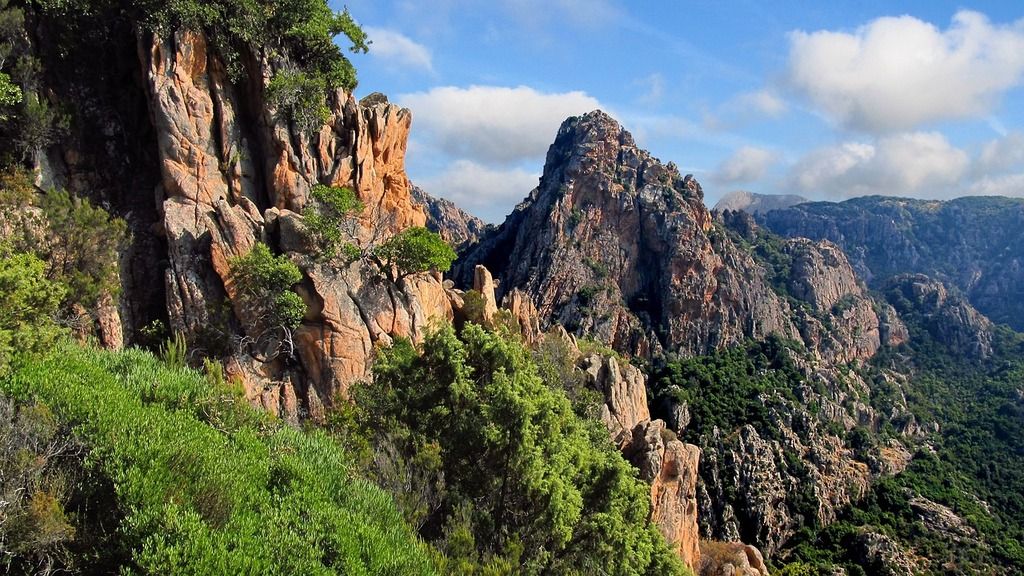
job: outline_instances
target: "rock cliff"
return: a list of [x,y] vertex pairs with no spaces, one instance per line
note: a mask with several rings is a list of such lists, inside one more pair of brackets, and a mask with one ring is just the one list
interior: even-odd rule
[[476,242],[484,233],[487,226],[483,221],[459,208],[452,202],[444,198],[432,196],[422,189],[414,185],[411,189],[412,196],[415,202],[423,207],[427,217],[426,226],[431,230],[438,233],[453,246],[459,246]]
[[787,317],[787,305],[768,287],[757,264],[725,239],[716,246],[716,228],[703,203],[702,189],[692,177],[681,175],[673,164],[665,165],[636,146],[630,134],[605,113],[595,112],[565,121],[549,151],[540,184],[500,227],[467,251],[456,270],[456,280],[467,283],[474,264],[483,263],[501,278],[501,291],[522,290],[534,301],[544,324],[560,323],[573,332],[590,335],[626,353],[648,357],[667,349],[693,354],[735,343],[749,336],[762,337],[775,331],[795,338],[797,331]]
[[997,323],[1006,323],[1018,330],[1024,329],[1024,227],[1024,200],[1018,198],[970,197],[941,202],[874,196],[853,199],[838,203],[822,202],[807,203],[762,214],[759,218],[767,228],[781,235],[832,241],[845,251],[858,275],[874,289],[881,288],[894,274],[919,273],[928,275],[958,288],[977,309]]
[[[130,99],[102,92],[110,81],[95,82],[73,69],[52,85],[61,100],[77,104],[78,124],[125,136],[96,147],[89,132],[74,133],[39,157],[41,180],[84,191],[128,220],[134,242],[125,257],[121,313],[127,341],[137,340],[141,329],[158,319],[185,336],[191,351],[225,358],[231,375],[241,378],[250,398],[288,419],[318,415],[355,380],[367,377],[374,347],[401,336],[417,339],[432,318],[452,318],[451,301],[439,278],[424,274],[393,285],[359,263],[341,267],[321,261],[306,240],[299,215],[314,184],[350,187],[365,206],[354,232],[361,242],[427,223],[423,207],[415,201],[403,166],[412,113],[376,95],[359,102],[342,90],[331,95],[326,124],[311,133],[300,129],[268,100],[266,87],[275,70],[290,65],[284,60],[248,54],[245,83],[230,77],[221,58],[200,33],[180,32],[163,37],[113,25],[106,40],[112,69],[128,77]],[[289,343],[276,342],[254,332],[252,312],[241,306],[229,277],[230,259],[248,252],[259,241],[298,264],[305,278],[296,288],[307,304],[307,315]]]
[[[403,167],[411,113],[376,97],[358,103],[343,91],[332,95],[330,117],[317,133],[300,132],[263,99],[262,90],[242,91],[228,81],[222,65],[199,34],[179,33],[173,37],[140,42],[157,139],[162,179],[157,197],[162,199],[163,226],[169,249],[166,289],[171,328],[183,332],[194,347],[209,339],[233,338],[232,354],[250,396],[266,400],[266,387],[283,390],[271,398],[298,398],[298,410],[316,418],[354,380],[367,377],[374,347],[399,336],[417,338],[433,318],[452,318],[449,301],[439,279],[423,274],[394,285],[358,262],[341,268],[318,260],[304,241],[299,213],[305,205],[314,184],[350,187],[364,204],[358,234],[362,239],[425,224],[426,215],[414,199]],[[294,333],[294,352],[276,357],[260,351],[260,335],[252,332],[255,323],[240,306],[228,276],[230,258],[244,254],[259,240],[288,255],[303,270],[305,278],[299,289],[309,309],[302,324]],[[265,407],[297,417],[291,401]],[[266,82],[276,63],[260,62]],[[233,304],[233,315],[222,314],[223,303]],[[258,114],[241,121],[252,109]]]
[[[631,135],[609,116],[599,111],[565,121],[549,150],[541,182],[502,224],[465,249],[453,273],[457,282],[469,286],[476,264],[485,264],[500,280],[498,296],[520,290],[538,310],[542,329],[559,323],[575,334],[594,338],[626,354],[652,358],[667,352],[685,355],[700,354],[771,334],[801,340],[832,362],[871,358],[880,344],[880,320],[873,303],[841,251],[835,245],[792,241],[785,249],[792,264],[784,271],[772,271],[734,228],[735,217],[717,219],[704,207],[701,186],[690,176],[682,176],[671,162],[667,166],[636,146]],[[774,286],[769,276],[774,272],[784,274],[790,286]]]

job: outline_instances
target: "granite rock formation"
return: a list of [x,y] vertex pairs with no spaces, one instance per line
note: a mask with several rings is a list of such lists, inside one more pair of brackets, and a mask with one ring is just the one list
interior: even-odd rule
[[433,196],[417,186],[413,185],[411,189],[412,197],[417,204],[423,207],[427,217],[426,224],[427,228],[440,234],[445,241],[456,247],[477,241],[486,230],[487,224],[478,218],[464,211],[447,199]]
[[845,251],[858,275],[873,289],[882,288],[891,276],[906,273],[925,274],[957,288],[974,307],[997,323],[1005,323],[1018,330],[1024,329],[1024,202],[1021,198],[968,197],[945,201],[933,201],[870,196],[837,203],[813,202],[761,214],[758,219],[769,229],[783,236],[830,240]]

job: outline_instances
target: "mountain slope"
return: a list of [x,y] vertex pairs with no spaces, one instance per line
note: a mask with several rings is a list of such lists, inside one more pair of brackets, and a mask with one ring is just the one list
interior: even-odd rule
[[995,197],[970,197],[941,202],[873,196],[853,199],[839,203],[817,202],[804,204],[763,214],[759,218],[766,227],[779,234],[829,240],[843,248],[857,272],[873,288],[881,287],[889,277],[902,273],[922,273],[947,282],[961,290],[975,307],[995,322],[1008,324],[1018,330],[1024,330],[1024,199]]
[[713,210],[717,212],[728,210],[734,211],[741,210],[753,215],[759,215],[772,210],[782,209],[807,202],[806,198],[796,195],[759,194],[746,191],[734,191],[723,196],[715,205]]

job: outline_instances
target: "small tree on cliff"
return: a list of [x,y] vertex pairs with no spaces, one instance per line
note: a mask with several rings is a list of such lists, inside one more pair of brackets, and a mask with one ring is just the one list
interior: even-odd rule
[[390,222],[375,210],[370,219],[372,227],[368,238],[359,238],[356,215],[363,211],[364,205],[351,189],[316,185],[311,192],[311,202],[303,212],[303,224],[310,239],[319,251],[320,258],[330,260],[341,254],[345,263],[363,260],[377,267],[394,284],[410,275],[432,270],[447,271],[457,256],[453,249],[437,234],[422,227],[410,227],[392,236],[387,236]]
[[433,270],[444,272],[449,270],[457,256],[453,249],[436,233],[430,231],[423,227],[413,227],[404,230],[369,251],[369,257],[388,278],[391,282],[396,282],[410,275]]
[[306,310],[305,302],[291,288],[302,280],[302,274],[296,265],[282,255],[276,257],[265,244],[257,243],[248,254],[234,258],[230,262],[230,278],[236,287],[239,306],[253,314],[257,334],[256,343],[264,342],[270,337],[275,343],[272,351],[265,351],[268,357],[276,356],[282,346],[288,348],[290,356],[293,349],[292,332],[301,322]]
[[319,256],[326,260],[333,259],[341,250],[347,261],[358,257],[359,250],[353,243],[356,238],[356,221],[354,216],[362,211],[364,206],[350,188],[334,187],[318,184],[311,189],[312,200],[305,208],[302,215],[303,222],[310,239],[319,251]]

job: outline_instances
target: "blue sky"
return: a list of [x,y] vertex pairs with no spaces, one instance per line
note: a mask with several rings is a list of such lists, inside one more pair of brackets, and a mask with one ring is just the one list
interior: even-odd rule
[[1024,194],[1024,3],[1017,1],[966,4],[938,1],[829,3],[805,1],[616,2],[611,0],[440,0],[431,2],[351,0],[346,5],[374,41],[369,54],[352,56],[360,75],[357,98],[378,90],[414,112],[407,162],[409,178],[433,194],[446,197],[487,221],[498,222],[536,185],[546,151],[563,119],[600,107],[620,121],[654,155],[698,176],[710,206],[723,194],[738,189],[764,193],[794,193],[817,199],[840,199],[869,193],[943,199],[968,194]]

